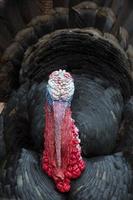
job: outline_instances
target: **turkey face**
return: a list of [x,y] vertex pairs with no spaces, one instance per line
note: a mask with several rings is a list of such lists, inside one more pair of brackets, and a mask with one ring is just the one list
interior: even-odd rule
[[78,136],[78,130],[75,125],[74,121],[71,117],[71,110],[70,108],[72,97],[74,93],[74,82],[72,77],[69,73],[64,70],[58,70],[60,71],[55,71],[49,76],[49,80],[47,86],[47,87],[45,111],[46,116],[45,123],[44,139],[45,139],[44,145],[44,149],[42,161],[42,168],[49,176],[53,178],[59,191],[64,192],[68,192],[70,189],[70,179],[79,177],[81,173],[84,169],[85,165],[82,159],[81,154],[80,141]]

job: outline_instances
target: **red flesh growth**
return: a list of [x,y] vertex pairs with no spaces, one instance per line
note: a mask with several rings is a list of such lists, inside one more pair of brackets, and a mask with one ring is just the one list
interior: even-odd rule
[[[44,148],[42,162],[42,168],[48,175],[48,176],[52,177],[56,185],[57,189],[61,192],[68,192],[70,189],[70,180],[78,178],[81,174],[81,173],[85,168],[85,164],[81,156],[81,149],[79,145],[80,143],[78,132],[78,130],[75,125],[74,121],[71,117],[71,111],[69,106],[66,107],[64,112],[64,116],[60,117],[60,131],[58,130],[61,134],[59,134],[59,142],[55,136],[55,123],[57,123],[53,107],[47,103],[46,102],[45,109],[45,126],[44,137],[45,141],[44,144]],[[59,145],[61,146],[60,151],[59,153]],[[57,109],[59,113],[61,111]],[[57,103],[57,107],[58,109],[58,105]],[[60,109],[60,105],[59,103],[59,107]]]

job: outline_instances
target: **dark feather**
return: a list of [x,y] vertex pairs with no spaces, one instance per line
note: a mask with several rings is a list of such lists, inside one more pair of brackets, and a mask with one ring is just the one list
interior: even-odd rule
[[122,200],[131,199],[133,198],[132,189],[132,177],[131,168],[124,158],[120,152],[119,154],[115,154],[110,156],[99,157],[88,160],[86,162],[87,167],[83,175],[77,180],[73,183],[72,189],[69,196],[69,200],[89,200],[87,199],[94,200],[98,200],[105,199],[105,200],[109,199],[113,200],[118,199]]
[[[43,1],[33,0],[13,0],[11,1],[7,0],[0,4],[0,54],[1,58],[0,67],[0,101],[7,101],[7,105],[0,119],[1,132],[0,133],[0,155],[2,159],[0,172],[0,199],[45,200],[67,199],[72,200],[119,200],[133,200],[133,194],[133,111],[132,87],[133,67],[133,51],[132,46],[128,43],[133,41],[132,20],[132,1],[106,0],[97,0],[91,1],[73,0],[69,2],[68,8],[55,8],[46,15],[42,16],[42,10],[39,5],[44,6]],[[82,175],[78,180],[73,181],[72,188],[69,194],[62,195],[55,190],[53,182],[42,172],[40,164],[40,156],[43,146],[43,134],[45,126],[45,115],[44,110],[46,86],[49,74],[53,71],[61,68],[65,69],[73,75],[75,83],[75,92],[72,103],[72,114],[76,124],[79,129],[83,156],[87,157],[86,164],[86,169]],[[61,4],[67,6],[68,2]]]

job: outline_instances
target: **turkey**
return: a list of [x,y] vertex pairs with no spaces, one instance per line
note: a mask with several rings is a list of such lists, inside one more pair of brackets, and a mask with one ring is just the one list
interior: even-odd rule
[[[1,112],[0,117],[0,159],[0,199],[5,200],[86,200],[133,200],[133,127],[132,66],[133,61],[132,34],[131,20],[132,16],[132,2],[115,0],[85,1],[74,0],[61,2],[54,1],[54,8],[49,11],[46,9],[48,4],[52,9],[52,0],[46,5],[46,1],[36,0],[22,1],[9,0],[0,2],[2,26],[3,20],[6,20],[3,30],[0,30],[1,41],[0,48],[1,55],[0,70],[0,101],[4,103],[4,108]],[[8,13],[5,17],[5,9]],[[27,6],[27,13],[24,7]]]

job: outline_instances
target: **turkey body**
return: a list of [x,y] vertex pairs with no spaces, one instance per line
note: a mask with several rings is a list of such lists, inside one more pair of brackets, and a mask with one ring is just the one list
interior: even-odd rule
[[[2,158],[0,174],[0,199],[45,200],[54,200],[58,199],[65,200],[102,200],[133,200],[133,173],[132,169],[133,165],[132,155],[133,149],[133,110],[131,66],[131,54],[126,39],[124,29],[119,27],[118,21],[112,11],[109,8],[99,7],[95,2],[89,1],[74,6],[70,10],[62,8],[57,9],[49,15],[37,17],[31,21],[27,28],[18,33],[13,42],[5,52],[2,58],[1,74],[6,79],[2,80],[1,90],[1,99],[8,98],[7,104],[0,118],[0,124],[3,130],[1,143],[6,146],[6,156],[4,150],[0,155]],[[48,75],[52,72],[63,68],[73,76],[75,87],[75,92],[71,103],[72,116],[79,131],[79,135],[81,142],[82,156],[86,163],[86,168],[80,178],[72,181],[70,192],[63,194],[57,191],[52,180],[42,171],[41,164],[41,160],[42,156],[45,124],[45,116],[44,107],[46,100],[46,87],[48,79]],[[3,140],[4,134],[5,145]]]

